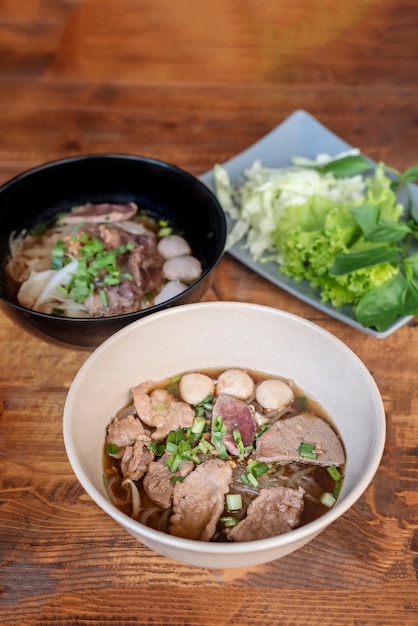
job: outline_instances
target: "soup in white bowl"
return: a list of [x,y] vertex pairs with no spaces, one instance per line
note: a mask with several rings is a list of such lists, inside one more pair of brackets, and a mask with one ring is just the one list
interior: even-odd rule
[[[139,541],[163,555],[195,565],[217,568],[252,566],[279,558],[303,546],[346,512],[360,497],[371,482],[380,462],[385,442],[385,414],[379,391],[368,369],[347,346],[331,334],[304,319],[276,309],[247,303],[218,302],[185,305],[164,311],[135,322],[108,339],[91,354],[74,379],[68,394],[64,411],[64,435],[67,454],[78,480],[97,505]],[[334,505],[320,517],[280,535],[239,542],[225,541],[205,541],[177,536],[151,527],[134,519],[111,502],[103,480],[103,453],[107,429],[120,410],[132,401],[131,391],[142,381],[162,381],[181,372],[196,372],[232,369],[264,373],[273,378],[282,377],[295,382],[329,417],[344,446],[345,456],[344,476],[340,492]]]

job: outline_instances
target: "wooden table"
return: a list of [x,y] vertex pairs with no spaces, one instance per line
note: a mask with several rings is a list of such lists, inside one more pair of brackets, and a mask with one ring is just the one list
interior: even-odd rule
[[[418,6],[414,0],[355,0],[343,3],[320,0],[182,0],[5,0],[0,6],[0,182],[43,161],[72,154],[107,151],[137,153],[164,159],[198,175],[229,158],[263,136],[296,109],[305,109],[336,133],[374,159],[402,169],[418,162]],[[280,560],[250,569],[213,571],[177,564],[136,543],[92,502],[75,479],[65,453],[62,432],[63,406],[70,383],[89,352],[49,345],[18,329],[0,313],[0,397],[4,404],[0,419],[0,623],[20,626],[100,624],[205,625],[398,625],[418,623],[418,331],[415,319],[387,339],[376,339],[336,321],[285,293],[226,255],[204,300],[249,301],[283,309],[310,319],[343,340],[367,364],[380,388],[387,413],[387,443],[380,468],[368,490],[355,506],[308,546]]]

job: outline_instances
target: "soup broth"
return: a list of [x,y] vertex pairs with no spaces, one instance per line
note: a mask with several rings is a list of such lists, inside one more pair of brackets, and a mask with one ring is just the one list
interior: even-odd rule
[[4,270],[6,291],[9,298],[30,309],[62,317],[93,318],[114,316],[146,309],[178,295],[199,278],[202,272],[201,262],[193,255],[189,244],[173,226],[152,216],[132,202],[122,204],[105,203],[79,205],[70,212],[61,214],[53,225],[41,225],[32,231],[13,234],[10,239],[10,254]]
[[288,532],[321,516],[336,502],[343,481],[345,458],[343,445],[329,417],[322,408],[291,380],[254,371],[238,369],[213,370],[186,372],[159,382],[146,381],[132,390],[132,403],[120,411],[107,429],[103,463],[105,484],[109,498],[120,510],[152,528],[187,538],[210,541],[246,541]]

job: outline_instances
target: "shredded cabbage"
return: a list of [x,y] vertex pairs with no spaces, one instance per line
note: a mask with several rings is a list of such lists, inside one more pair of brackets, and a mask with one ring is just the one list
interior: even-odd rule
[[[307,280],[313,288],[319,290],[321,300],[330,302],[335,306],[358,303],[365,294],[387,282],[400,271],[397,263],[385,262],[361,268],[339,275],[330,271],[338,254],[347,254],[381,247],[382,243],[366,239],[352,209],[371,205],[378,207],[380,220],[390,223],[399,221],[403,213],[403,206],[397,200],[383,164],[378,164],[372,174],[337,177],[332,172],[323,173],[311,167],[312,163],[328,163],[332,158],[327,155],[320,155],[317,161],[299,158],[292,159],[293,166],[277,169],[264,167],[258,160],[245,172],[242,184],[234,188],[231,184],[227,171],[219,164],[214,167],[215,191],[227,214],[235,221],[227,241],[227,249],[241,241],[241,245],[249,251],[253,259],[258,262],[273,261],[279,263],[281,272],[296,280]],[[385,242],[385,246],[397,246],[394,242]]]

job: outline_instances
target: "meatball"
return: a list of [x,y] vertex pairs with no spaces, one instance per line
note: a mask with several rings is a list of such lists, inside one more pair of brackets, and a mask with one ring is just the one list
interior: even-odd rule
[[239,369],[228,369],[219,375],[217,382],[217,395],[224,394],[233,396],[238,399],[245,401],[253,394],[255,385],[253,379],[245,372]]
[[165,259],[169,259],[180,256],[185,256],[190,254],[191,250],[189,245],[187,241],[182,237],[178,235],[172,234],[174,235],[169,235],[161,239],[158,244],[158,251]]
[[276,379],[264,380],[259,384],[256,390],[256,399],[261,406],[265,409],[275,409],[280,410],[288,406],[293,402],[294,396],[293,389],[284,381]]
[[188,284],[198,279],[203,271],[199,260],[192,256],[184,255],[186,256],[180,256],[169,259],[163,264],[163,275],[169,280],[176,281],[180,281]]
[[210,377],[200,373],[188,373],[181,378],[179,386],[180,395],[182,399],[192,405],[200,404],[207,396],[214,394],[214,381]]

